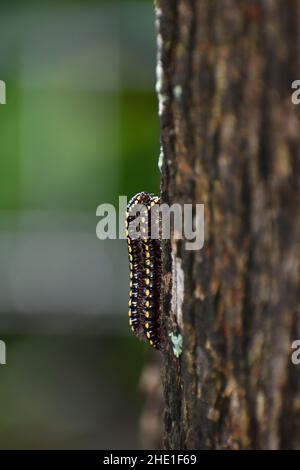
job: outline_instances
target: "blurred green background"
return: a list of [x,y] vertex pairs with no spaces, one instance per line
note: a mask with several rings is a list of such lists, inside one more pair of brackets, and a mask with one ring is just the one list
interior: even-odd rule
[[152,1],[15,1],[3,1],[0,8],[0,79],[7,83],[7,105],[0,105],[0,339],[6,340],[8,364],[0,366],[0,448],[111,448],[131,449],[141,447],[138,424],[143,401],[139,388],[140,375],[148,353],[146,347],[131,336],[127,323],[128,271],[126,240],[101,241],[96,238],[96,207],[102,203],[118,204],[118,195],[131,196],[142,190],[156,193],[160,190],[157,163],[159,148],[157,105],[154,92],[155,74],[155,33]]

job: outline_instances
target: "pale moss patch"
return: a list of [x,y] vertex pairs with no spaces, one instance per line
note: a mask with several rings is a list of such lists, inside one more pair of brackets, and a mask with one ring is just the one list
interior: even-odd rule
[[183,339],[181,334],[175,335],[177,334],[171,333],[169,333],[169,337],[171,338],[173,348],[173,352],[176,357],[179,358],[182,353],[183,343]]

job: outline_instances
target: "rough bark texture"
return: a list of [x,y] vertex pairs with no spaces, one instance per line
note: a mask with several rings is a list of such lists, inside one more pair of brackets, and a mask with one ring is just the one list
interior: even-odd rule
[[291,103],[291,82],[300,78],[300,2],[279,0],[157,0],[155,5],[158,31],[158,91],[161,127],[161,143],[162,201],[169,203],[205,203],[205,247],[198,251],[186,251],[182,240],[164,242],[164,266],[163,305],[164,333],[167,339],[170,333],[183,336],[183,352],[177,359],[170,338],[164,358],[163,382],[166,405],[165,418],[165,448],[177,449],[300,448],[300,367],[291,364],[291,342],[300,337],[299,263],[300,259],[300,149],[299,107]]

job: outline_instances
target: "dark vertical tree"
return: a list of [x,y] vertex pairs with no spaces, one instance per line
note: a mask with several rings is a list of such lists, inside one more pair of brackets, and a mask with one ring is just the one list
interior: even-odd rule
[[[166,404],[165,419],[165,447],[172,449],[300,448],[300,367],[291,363],[291,343],[300,337],[300,285],[299,281],[300,255],[300,106],[292,104],[292,82],[300,77],[300,2],[296,0],[156,0],[158,45],[157,86],[161,127],[161,143],[162,201],[169,203],[205,203],[205,243],[202,250],[187,251],[182,240],[165,241],[163,248],[163,323],[168,345],[164,358],[163,383]],[[177,342],[183,337],[182,353]]]

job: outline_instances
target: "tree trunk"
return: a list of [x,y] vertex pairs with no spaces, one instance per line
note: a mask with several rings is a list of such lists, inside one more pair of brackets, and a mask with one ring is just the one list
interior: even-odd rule
[[[165,448],[170,449],[261,449],[300,448],[300,367],[291,363],[291,343],[300,337],[299,265],[300,261],[300,138],[299,107],[292,103],[292,82],[300,77],[300,2],[279,0],[156,0],[158,45],[157,86],[161,127],[161,141],[162,203],[205,203],[205,243],[202,250],[187,252],[183,240],[163,241],[163,331],[168,345],[164,356],[163,385],[166,404],[165,419]],[[173,340],[183,337],[182,354]]]

